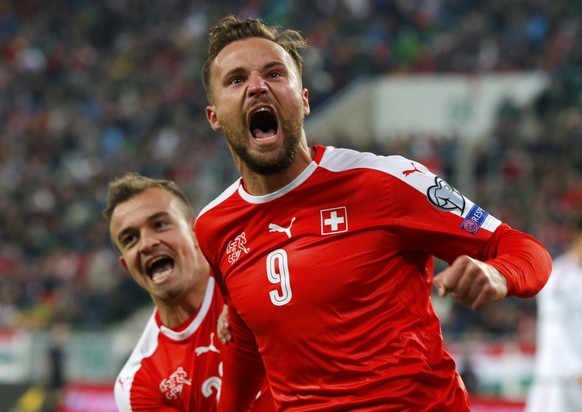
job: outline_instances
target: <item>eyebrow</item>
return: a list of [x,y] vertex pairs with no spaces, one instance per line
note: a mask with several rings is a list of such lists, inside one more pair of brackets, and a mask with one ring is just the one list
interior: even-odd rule
[[[169,213],[165,211],[161,211],[153,214],[147,217],[146,220],[148,223],[156,220],[162,217],[165,217],[170,215]],[[120,244],[122,238],[133,231],[134,231],[134,226],[130,226],[125,228],[119,232],[116,239]]]
[[[223,78],[227,78],[235,74],[248,71],[246,68],[240,66],[234,68],[230,70],[224,74]],[[273,61],[264,65],[260,70],[263,71],[277,66],[286,67],[285,63],[282,61]]]

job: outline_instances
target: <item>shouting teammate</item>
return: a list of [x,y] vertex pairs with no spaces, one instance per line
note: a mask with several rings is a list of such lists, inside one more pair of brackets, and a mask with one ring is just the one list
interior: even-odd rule
[[[149,293],[156,307],[145,328],[139,341],[115,382],[115,399],[120,411],[215,412],[221,389],[223,359],[228,349],[223,346],[216,336],[216,322],[223,308],[223,300],[207,263],[200,251],[193,229],[194,213],[185,195],[172,181],[152,179],[134,174],[129,174],[112,182],[109,187],[109,202],[104,212],[109,222],[111,240],[120,254],[120,261],[139,285]],[[268,387],[264,386],[252,394],[255,412],[266,412],[275,410]],[[257,393],[263,394],[255,401]]]

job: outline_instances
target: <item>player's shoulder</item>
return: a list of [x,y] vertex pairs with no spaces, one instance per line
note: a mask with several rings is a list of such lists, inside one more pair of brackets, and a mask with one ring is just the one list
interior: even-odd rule
[[196,218],[197,222],[201,217],[225,202],[230,198],[236,193],[241,184],[241,179],[239,178],[229,186],[220,194],[203,207]]
[[386,173],[396,175],[414,168],[426,173],[428,170],[425,166],[400,155],[382,155],[366,151],[359,151],[348,148],[339,148],[331,146],[327,146],[322,149],[321,158],[319,166],[332,171],[341,171],[353,169],[368,169],[382,171]]
[[158,347],[160,329],[156,320],[156,310],[154,310],[150,315],[146,324],[141,334],[128,359],[120,371],[118,378],[124,379],[135,376],[135,375],[142,365],[142,360],[151,357]]
[[138,392],[143,385],[149,385],[149,383],[142,381],[149,375],[140,373],[144,365],[143,361],[148,358],[154,353],[157,346],[157,341],[158,329],[155,322],[154,314],[152,314],[149,319],[136,345],[133,349],[129,357],[117,376],[114,385],[114,396],[118,409],[123,412],[132,410],[131,403],[131,393]]

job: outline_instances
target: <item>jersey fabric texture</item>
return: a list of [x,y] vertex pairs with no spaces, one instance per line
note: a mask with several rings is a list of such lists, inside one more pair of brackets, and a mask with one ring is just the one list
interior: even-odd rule
[[582,351],[582,266],[575,254],[565,253],[555,258],[551,277],[547,284],[537,296],[538,311],[537,328],[537,342],[535,372],[533,384],[528,395],[526,412],[571,412],[582,411]]
[[[461,253],[489,262],[508,277],[510,293],[524,296],[534,294],[541,280],[521,276],[523,262],[505,257],[493,258],[503,252],[500,238],[506,238],[505,245],[518,244],[530,236],[513,230],[470,201],[422,165],[400,156],[383,156],[330,147],[315,146],[315,159],[292,183],[267,196],[252,196],[245,191],[242,180],[237,181],[200,212],[195,229],[203,252],[211,264],[231,310],[231,320],[235,341],[246,368],[262,356],[278,410],[299,411],[469,411],[469,399],[452,359],[444,350],[440,324],[430,301],[433,275],[433,255],[450,263]],[[536,252],[523,247],[524,259],[534,266],[541,261]],[[225,370],[225,385],[238,385],[237,381]],[[232,372],[232,376],[248,373],[239,369]]]

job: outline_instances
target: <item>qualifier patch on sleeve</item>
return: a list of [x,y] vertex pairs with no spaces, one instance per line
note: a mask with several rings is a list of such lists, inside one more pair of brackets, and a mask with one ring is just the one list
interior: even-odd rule
[[461,226],[462,229],[472,234],[476,234],[479,229],[483,224],[489,214],[483,209],[476,205],[473,206],[462,223]]

